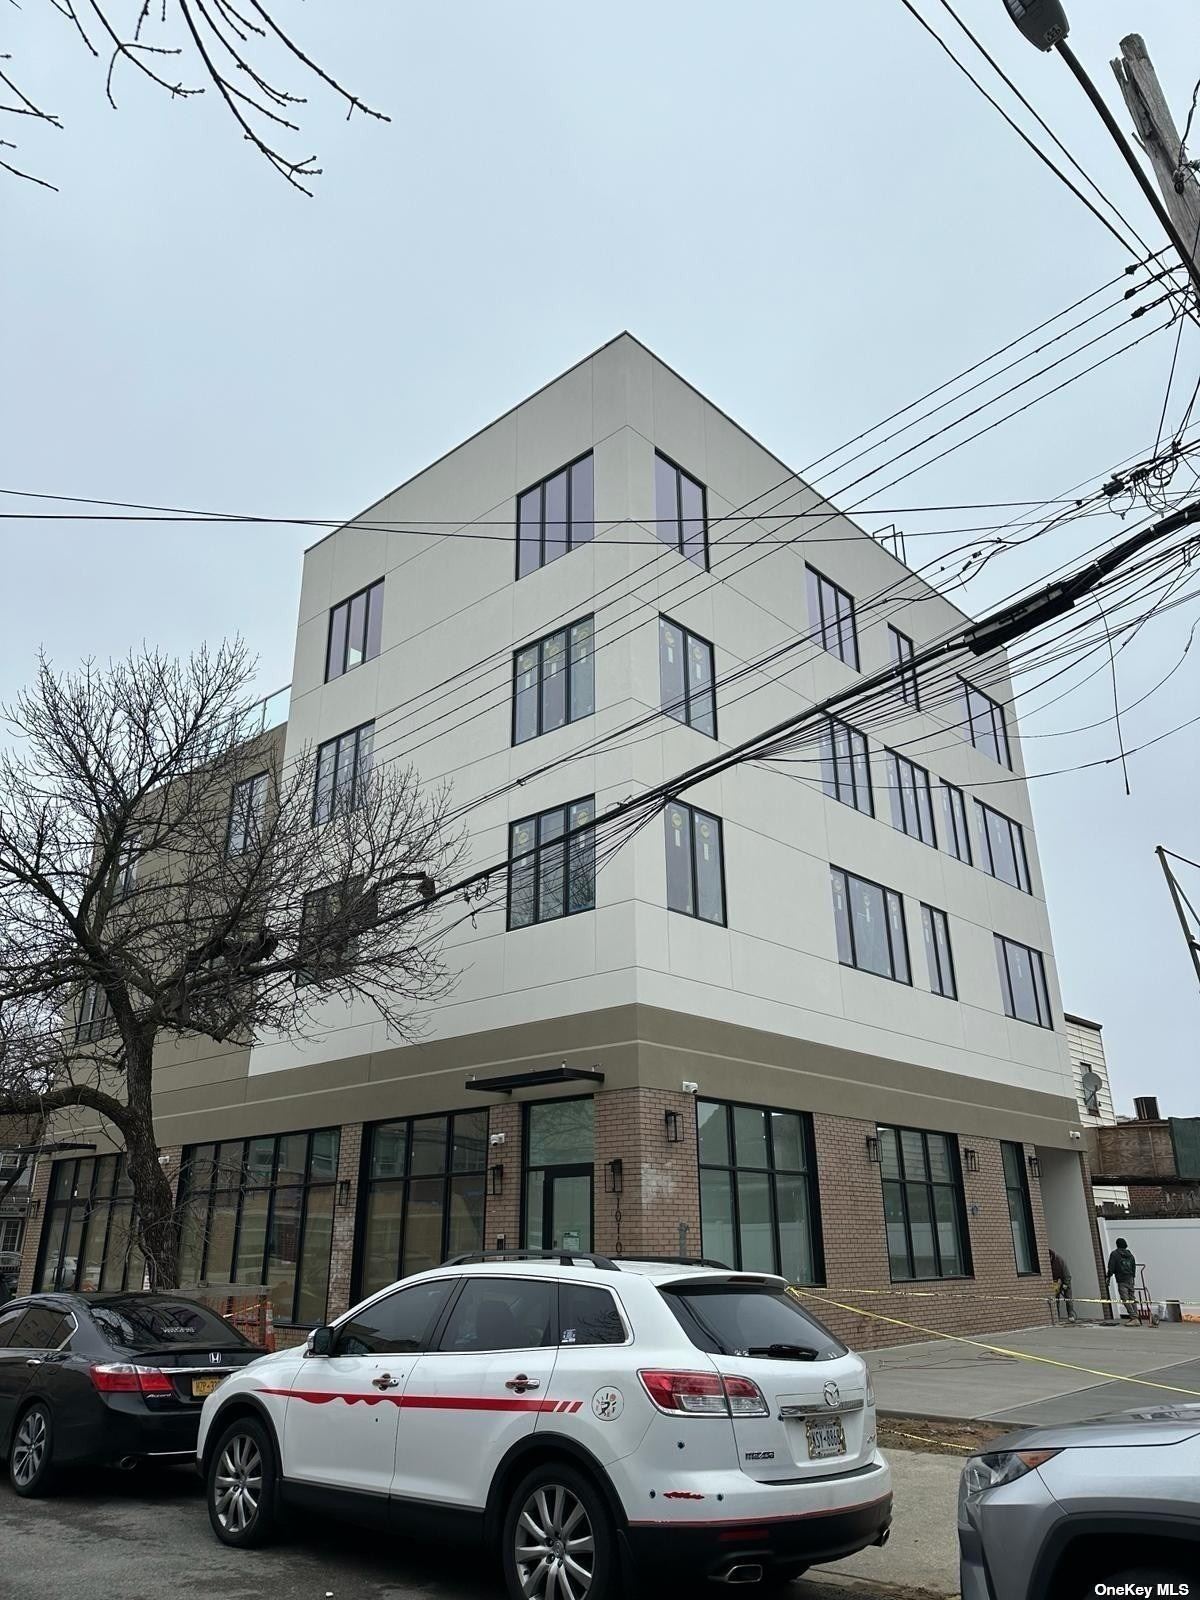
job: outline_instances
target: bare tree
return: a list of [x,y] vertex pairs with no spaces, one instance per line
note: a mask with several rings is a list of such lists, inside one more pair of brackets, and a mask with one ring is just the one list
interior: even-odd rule
[[153,1057],[157,1042],[189,1033],[248,1047],[258,1039],[295,1040],[319,1034],[321,1009],[331,1000],[372,1007],[401,1041],[420,1031],[415,1009],[445,994],[450,984],[440,953],[441,924],[426,903],[458,862],[462,842],[447,824],[447,792],[424,792],[411,768],[372,765],[368,744],[360,742],[353,761],[320,762],[309,749],[283,764],[280,739],[251,731],[246,699],[251,663],[238,642],[177,663],[147,649],[107,668],[58,674],[43,657],[35,683],[3,712],[16,739],[0,762],[0,1112],[44,1119],[78,1106],[104,1118],[124,1144],[151,1282],[169,1285],[178,1271],[178,1232],[169,1183],[158,1161],[153,1122]]
[[[116,76],[121,69],[143,77],[173,98],[191,98],[213,90],[242,135],[288,183],[309,195],[308,181],[320,175],[315,156],[291,155],[284,145],[302,132],[297,119],[307,98],[283,85],[289,75],[317,85],[346,107],[347,120],[357,111],[376,120],[391,120],[368,105],[304,51],[288,29],[277,20],[280,6],[255,0],[124,0],[47,0],[63,18],[63,25],[97,61],[106,63],[105,94],[115,110]],[[3,53],[0,84],[11,100],[0,104],[0,112],[62,130],[62,119],[27,96],[13,80],[10,55]],[[0,154],[0,169],[48,188],[56,187]],[[0,138],[0,152],[17,150],[13,141]]]

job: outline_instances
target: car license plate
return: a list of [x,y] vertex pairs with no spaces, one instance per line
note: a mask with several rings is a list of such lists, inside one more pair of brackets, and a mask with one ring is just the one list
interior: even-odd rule
[[809,1459],[818,1459],[842,1455],[846,1454],[846,1443],[843,1423],[840,1417],[829,1421],[806,1420],[806,1427]]
[[192,1397],[198,1399],[202,1399],[213,1393],[224,1380],[224,1375],[199,1378],[192,1378]]

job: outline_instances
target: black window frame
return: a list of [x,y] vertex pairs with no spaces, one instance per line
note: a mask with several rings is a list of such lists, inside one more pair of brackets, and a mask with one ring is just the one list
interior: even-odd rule
[[[840,718],[830,715],[825,718],[820,737],[821,786],[826,796],[867,816],[876,817],[869,739],[858,728]],[[865,805],[858,803],[859,793],[858,773],[860,762],[865,779]],[[839,755],[837,743],[839,736],[845,736],[847,749],[845,755]]]
[[[892,825],[898,831],[934,849],[938,848],[931,775],[927,769],[895,751],[885,748],[884,752],[890,798]],[[905,786],[905,778],[912,780],[909,788]],[[929,837],[924,831],[927,822]]]
[[[931,1282],[975,1278],[966,1207],[958,1135],[940,1130],[919,1129],[892,1124],[877,1124],[876,1135],[881,1145],[881,1196],[884,1200],[885,1246],[888,1253],[889,1277],[891,1282]],[[932,1274],[917,1274],[907,1189],[910,1185],[923,1187],[928,1191],[931,1243],[938,1270]],[[953,1198],[953,1212],[962,1267],[961,1272],[943,1272],[942,1267],[942,1249],[938,1231],[934,1193],[936,1189],[949,1190]],[[890,1243],[886,1238],[886,1195],[889,1184],[899,1190],[909,1274],[897,1277],[894,1271]],[[930,1136],[946,1140],[951,1172],[950,1180],[932,1178],[928,1141]],[[902,1134],[918,1135],[922,1142],[924,1174],[915,1178],[908,1175]],[[884,1136],[889,1133],[895,1136],[898,1178],[886,1177],[882,1151]]]
[[969,866],[974,866],[974,859],[968,810],[966,803],[967,797],[963,789],[941,778],[939,785],[943,803],[942,808],[945,822],[944,851]]
[[[823,650],[833,655],[854,671],[861,671],[855,599],[852,594],[811,564],[806,564],[806,595],[809,611],[809,642],[818,642]],[[838,599],[847,602],[849,616],[849,631],[853,660],[848,660],[841,650],[843,618],[837,604]],[[834,603],[832,623],[826,620],[826,590],[832,591]],[[830,644],[831,627],[837,648]],[[817,616],[812,615],[814,597],[816,601]]]
[[97,980],[85,984],[81,992],[75,1028],[75,1039],[77,1043],[97,1043],[116,1031],[116,1022],[106,990]]
[[[321,952],[328,970],[322,973],[317,962],[307,971],[297,969],[295,981],[297,987],[337,974],[340,967],[352,959],[359,937],[373,927],[378,917],[378,891],[375,886],[363,894],[363,879],[355,878],[347,883],[323,885],[302,895],[297,956],[302,962],[306,956],[306,926],[311,921],[316,925],[308,936],[318,945],[328,946]],[[328,940],[326,929],[341,920],[346,924],[336,942]],[[347,914],[346,900],[356,907],[352,915]]]
[[[988,695],[965,677],[959,679],[963,686],[966,717],[965,723],[968,740],[976,750],[1003,765],[1009,770],[1013,770],[1012,750],[1004,705]],[[988,736],[978,736],[976,722],[985,718],[989,722]],[[977,696],[984,704],[977,709],[972,703],[972,696]]]
[[[946,911],[921,901],[922,928],[930,980],[930,992],[940,997],[955,1000],[959,999],[948,915]],[[936,938],[939,918],[945,946],[945,961],[943,970],[942,950]]]
[[920,710],[920,692],[917,672],[914,664],[915,646],[913,639],[892,624],[888,624],[890,653],[893,664],[899,667],[898,682],[902,700],[916,710]]
[[[513,685],[511,727],[511,744],[514,748],[595,714],[595,615],[590,613],[523,645],[513,652]],[[544,704],[546,647],[558,639],[563,640],[564,699],[565,717],[563,723],[548,729],[544,724]],[[521,657],[531,650],[537,650],[535,732],[518,738],[518,709],[522,692],[519,685]],[[576,647],[575,631],[589,625],[591,629],[584,659],[591,682],[591,708],[577,716],[573,714],[574,682],[578,664],[575,659]]]
[[[515,581],[542,570],[553,561],[593,541],[595,536],[595,494],[594,451],[588,449],[517,493],[515,503]],[[548,560],[546,554],[546,488],[561,475],[565,475],[566,485],[565,520],[566,548]],[[522,539],[522,502],[534,492],[539,495],[538,540],[539,561],[524,574],[521,569]],[[592,498],[587,517],[577,519],[575,507],[575,468],[585,460],[592,460]],[[576,536],[576,528],[588,528],[586,535]]]
[[[782,1273],[782,1262],[777,1177],[803,1178],[806,1186],[810,1228],[809,1244],[814,1274],[810,1286],[821,1286],[827,1281],[820,1198],[820,1184],[812,1114],[799,1109],[697,1096],[695,1102],[698,1173],[698,1192],[702,1192],[699,1174],[705,1170],[728,1174],[735,1261],[728,1264],[739,1271],[743,1269],[738,1172],[748,1172],[767,1175],[770,1208],[774,1271]],[[763,1114],[768,1165],[764,1167],[738,1162],[735,1113],[738,1109]],[[730,1160],[729,1165],[700,1161],[699,1119],[702,1105],[714,1105],[724,1110],[726,1147]],[[777,1115],[796,1116],[799,1120],[805,1168],[780,1167],[775,1160],[775,1129],[772,1118]]]
[[[1039,1257],[1031,1196],[1028,1181],[1024,1146],[1018,1141],[1000,1140],[1001,1162],[1004,1179],[1016,1269],[1019,1277],[1040,1277]],[[1022,1268],[1016,1232],[1019,1223],[1025,1230],[1030,1267]],[[1012,1152],[1016,1164],[1017,1182],[1012,1182],[1005,1156],[1005,1151]]]
[[[976,797],[977,821],[981,841],[979,867],[990,876],[1027,894],[1032,894],[1032,881],[1023,824]],[[1008,829],[1011,849],[1017,877],[1015,882],[996,870],[996,863],[989,823],[992,818]]]
[[[664,714],[706,736],[716,739],[718,726],[715,663],[715,647],[710,641],[665,614],[659,613],[659,646],[660,707]],[[681,642],[684,699],[672,705],[666,704],[662,675],[663,627],[673,628],[680,634]],[[690,662],[690,648],[698,645],[708,654],[709,682],[707,690],[694,691],[691,683]],[[708,700],[711,709],[712,731],[698,725],[693,716],[693,703]]]
[[[277,1325],[301,1327],[321,1326],[328,1315],[335,1235],[342,1134],[339,1124],[240,1139],[207,1141],[183,1148],[175,1210],[180,1229],[182,1260],[188,1208],[194,1206],[201,1234],[195,1281],[202,1285],[206,1280],[213,1241],[213,1216],[219,1202],[232,1197],[235,1201],[233,1226],[229,1248],[229,1277],[219,1277],[219,1283],[239,1283],[238,1262],[248,1196],[265,1193],[269,1196],[262,1224],[263,1242],[258,1274],[245,1277],[245,1283],[270,1284],[270,1257],[273,1244],[277,1202],[280,1191],[301,1190],[296,1234],[295,1265],[291,1288],[291,1316],[276,1315]],[[305,1247],[313,1192],[329,1193],[329,1256],[324,1268],[325,1295],[322,1316],[311,1320],[300,1320],[298,1314],[305,1262]],[[280,1179],[279,1166],[284,1139],[305,1138],[304,1177],[300,1182],[290,1176]],[[329,1178],[313,1178],[314,1140],[330,1133],[334,1136],[333,1171]],[[259,1182],[250,1163],[250,1146],[272,1140],[271,1175],[268,1182]],[[241,1144],[240,1175],[235,1188],[226,1183],[222,1152],[226,1146]],[[210,1150],[206,1184],[196,1184],[200,1151]]]
[[[587,795],[510,822],[506,898],[506,930],[513,931],[593,911],[596,907],[595,829],[596,825],[595,796]],[[548,917],[541,914],[541,896],[543,884],[542,862],[545,854],[562,850],[562,910]],[[516,861],[532,858],[533,914],[529,921],[513,922],[514,878],[513,869]],[[586,852],[590,859],[591,894],[589,903],[571,906],[572,851]],[[540,842],[541,823],[557,815],[562,817],[562,832],[544,843]],[[517,853],[515,849],[516,830],[530,824],[534,825],[535,843]],[[577,831],[572,835],[571,817],[575,810],[584,806],[589,807],[591,822],[575,825]]]
[[[688,813],[692,910],[670,904],[670,879],[668,874],[666,904],[669,911],[705,922],[711,926],[728,927],[728,914],[722,818],[704,809],[676,800],[663,807],[665,849],[670,850],[671,811],[677,809]],[[721,915],[719,919],[701,915],[697,860],[697,819],[714,823],[716,828],[721,900]]]
[[[226,834],[225,853],[227,857],[235,857],[244,853],[247,848],[251,829],[256,826],[265,814],[270,776],[268,770],[264,769],[232,784]],[[242,843],[238,849],[233,849],[235,817],[239,819]],[[258,785],[262,785],[260,806],[254,805]],[[240,802],[243,791],[247,792],[247,799],[245,803]]]
[[[113,1290],[141,1289],[145,1275],[145,1264],[136,1248],[137,1231],[132,1189],[125,1152],[101,1152],[94,1156],[76,1157],[52,1163],[33,1280],[36,1293],[78,1292],[90,1242],[91,1219],[101,1211],[106,1212],[100,1259],[100,1289],[109,1264],[110,1248],[114,1241],[113,1228],[114,1212],[127,1211],[124,1253],[119,1282],[106,1286]],[[80,1230],[74,1270],[69,1282],[63,1280],[66,1249],[76,1215],[80,1215]],[[61,1213],[64,1219],[57,1235],[57,1254],[50,1280],[45,1282],[52,1242],[55,1237],[54,1219]],[[88,1167],[87,1192],[78,1193],[80,1174],[83,1167]],[[55,1175],[60,1167],[63,1171],[62,1181]]]
[[[842,878],[842,892],[847,906],[846,921],[847,938],[852,960],[844,961],[839,950],[838,963],[869,975],[913,987],[912,964],[903,894],[880,883],[830,863],[831,881],[835,874]],[[850,907],[850,882],[859,883],[879,891],[884,896],[884,925],[887,937],[890,965],[892,969],[890,973],[880,973],[858,962],[852,913]],[[894,932],[891,919],[892,901],[899,906],[899,918],[903,944],[905,972],[903,976],[898,975],[896,969]],[[837,920],[836,892],[835,888],[834,909],[835,925]]]
[[[381,642],[383,594],[386,578],[385,574],[330,607],[327,631],[325,682],[330,682],[378,657],[382,650]],[[350,649],[349,621],[353,604],[359,597],[364,597],[362,642],[363,654],[359,661],[352,663],[348,661]],[[335,628],[338,613],[345,611],[346,624],[341,643],[342,665],[335,671],[331,670]],[[371,655],[366,652],[372,632],[372,614],[377,606],[379,619],[378,636],[378,647]]]
[[[551,1183],[555,1178],[586,1177],[589,1183],[590,1206],[588,1247],[594,1245],[596,1229],[596,1198],[595,1187],[596,1165],[596,1126],[594,1093],[556,1097],[552,1100],[525,1101],[521,1108],[521,1184],[519,1218],[519,1238],[526,1249],[549,1248],[548,1238],[553,1221],[552,1207],[546,1208],[543,1201],[542,1221],[544,1234],[538,1242],[528,1242],[531,1225],[530,1180],[534,1173],[547,1174]],[[557,1105],[590,1101],[592,1108],[591,1115],[592,1157],[584,1161],[531,1161],[533,1122],[538,1108],[550,1104]]]
[[135,891],[141,854],[141,833],[136,831],[123,837],[118,849],[112,902],[117,903],[129,897]]
[[[1042,952],[1008,936],[993,933],[1005,1015],[1014,1020],[1054,1031],[1053,1015],[1045,967],[1045,959]],[[1010,946],[1029,957],[1035,1004],[1039,1016],[1035,1018],[1020,1015],[1016,1010],[1008,953]]]
[[[372,718],[322,742],[317,750],[312,811],[313,826],[321,826],[355,810],[363,803],[366,784],[373,769],[375,719]],[[338,760],[342,740],[354,739],[354,750],[351,768],[348,802],[339,805]],[[326,814],[321,815],[322,791],[321,769],[325,754],[331,748],[333,752]],[[363,738],[369,731],[371,738],[365,765],[363,755]]]
[[[433,1268],[405,1268],[407,1232],[413,1185],[441,1180],[441,1249],[437,1266],[454,1253],[464,1253],[451,1243],[451,1198],[455,1179],[479,1178],[479,1243],[472,1248],[485,1248],[488,1169],[488,1111],[461,1107],[449,1111],[386,1119],[367,1124],[363,1132],[351,1280],[355,1299],[382,1293],[389,1285],[365,1287],[371,1196],[377,1192],[401,1192],[398,1226],[397,1272],[393,1284],[413,1271]],[[429,1172],[413,1171],[414,1150],[419,1147],[413,1135],[419,1128],[439,1122],[445,1122],[441,1171]],[[389,1132],[404,1127],[404,1172],[388,1176],[371,1175],[377,1140],[382,1132]],[[481,1118],[483,1126],[478,1165],[454,1166],[459,1119]]]
[[[663,452],[656,449],[655,529],[658,540],[676,551],[680,556],[707,571],[710,567],[709,526],[706,485]],[[684,479],[699,491],[701,502],[703,563],[697,561],[693,555],[688,554],[684,531],[685,522],[692,520],[683,516],[683,485]],[[659,461],[675,473],[675,512],[673,537],[666,538],[666,523],[660,518],[657,494],[657,465]]]

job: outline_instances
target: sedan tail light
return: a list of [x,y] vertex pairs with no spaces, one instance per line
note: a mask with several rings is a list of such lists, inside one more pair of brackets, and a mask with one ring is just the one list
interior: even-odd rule
[[659,1411],[697,1415],[732,1416],[766,1416],[769,1410],[762,1392],[752,1380],[738,1376],[723,1376],[715,1372],[651,1370],[640,1370],[639,1378],[650,1399]]
[[93,1364],[89,1370],[91,1380],[98,1391],[105,1393],[173,1394],[175,1390],[170,1375],[161,1369],[125,1363]]

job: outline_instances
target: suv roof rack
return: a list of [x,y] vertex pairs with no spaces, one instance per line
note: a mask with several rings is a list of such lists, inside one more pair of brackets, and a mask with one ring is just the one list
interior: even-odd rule
[[735,1270],[728,1263],[711,1258],[636,1252],[626,1252],[612,1257],[612,1262],[633,1261],[661,1264],[672,1264],[703,1267],[729,1271]]
[[446,1266],[497,1261],[509,1261],[532,1260],[555,1261],[562,1266],[570,1266],[582,1263],[603,1270],[619,1271],[616,1261],[607,1256],[594,1253],[557,1249],[499,1249],[464,1253],[449,1259],[442,1264]]

